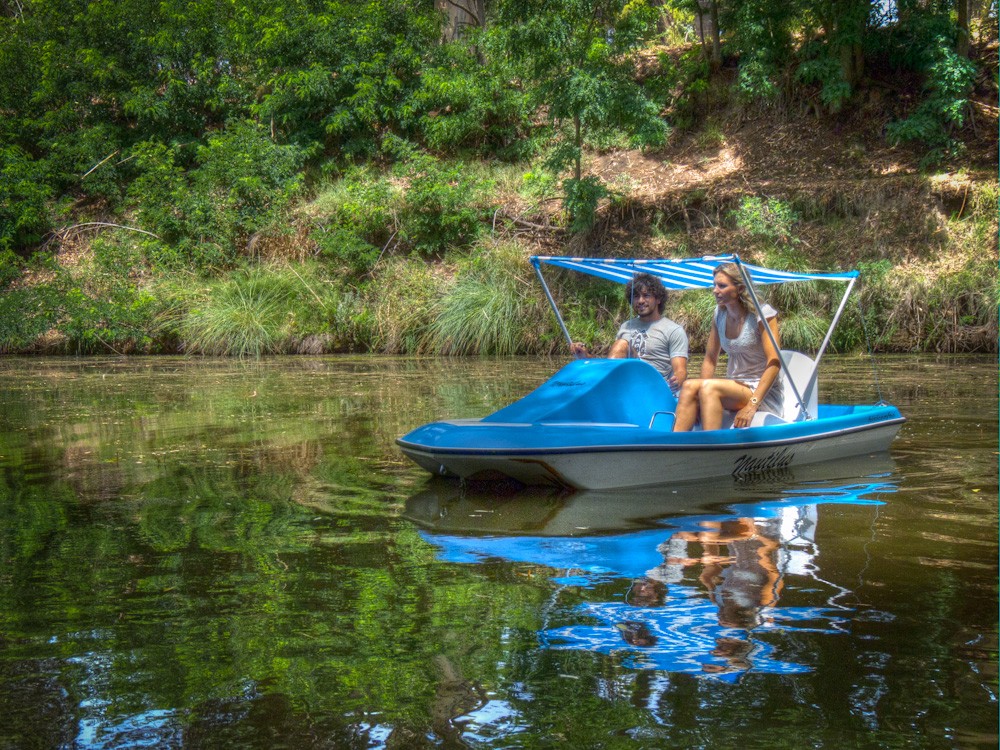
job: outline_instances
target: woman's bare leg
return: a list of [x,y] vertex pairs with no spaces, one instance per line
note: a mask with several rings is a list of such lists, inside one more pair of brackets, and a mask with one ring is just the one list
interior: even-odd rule
[[706,380],[699,392],[699,402],[702,425],[702,429],[706,430],[721,429],[724,410],[737,411],[747,404],[752,394],[752,390],[746,386],[733,380],[723,379]]
[[699,392],[704,381],[700,379],[687,379],[683,383],[679,394],[673,431],[678,432],[691,430],[698,419],[700,407]]

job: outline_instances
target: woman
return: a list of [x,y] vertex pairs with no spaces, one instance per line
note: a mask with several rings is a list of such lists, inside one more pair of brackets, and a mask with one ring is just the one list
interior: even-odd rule
[[[776,310],[768,305],[762,305],[764,320],[759,319],[736,264],[728,263],[715,268],[713,292],[718,303],[699,379],[690,379],[684,382],[678,401],[674,431],[689,431],[699,419],[703,430],[721,429],[724,411],[736,412],[733,424],[737,427],[747,427],[758,410],[782,415],[783,392],[779,377],[780,359],[775,343],[780,344]],[[727,377],[723,379],[714,377],[720,351],[728,354]],[[765,325],[770,328],[775,344],[765,331]]]

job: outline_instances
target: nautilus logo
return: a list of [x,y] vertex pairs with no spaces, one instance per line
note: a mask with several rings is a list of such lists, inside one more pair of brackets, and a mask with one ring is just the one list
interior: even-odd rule
[[743,474],[787,468],[792,462],[794,458],[794,452],[787,447],[763,456],[752,456],[745,454],[736,459],[732,475],[737,476]]

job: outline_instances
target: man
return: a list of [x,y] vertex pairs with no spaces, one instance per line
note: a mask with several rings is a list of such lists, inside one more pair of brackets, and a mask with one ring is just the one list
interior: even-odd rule
[[[687,376],[688,339],[683,329],[673,321],[663,316],[668,291],[659,279],[649,274],[642,273],[635,276],[625,287],[625,296],[636,316],[622,324],[611,347],[608,358],[639,357],[654,366],[663,376],[675,394]],[[586,357],[590,354],[582,343],[572,343],[571,350],[576,357]]]

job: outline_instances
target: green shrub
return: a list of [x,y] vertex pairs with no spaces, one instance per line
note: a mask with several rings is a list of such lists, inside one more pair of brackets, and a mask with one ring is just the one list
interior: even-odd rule
[[38,342],[48,332],[55,328],[61,312],[61,296],[56,289],[48,285],[39,285],[0,292],[0,354],[23,353],[34,350]]
[[529,279],[530,269],[517,245],[507,245],[485,252],[476,253],[459,268],[453,285],[433,307],[434,319],[428,332],[428,348],[437,354],[468,354],[511,355],[537,350],[541,315],[537,296],[525,294],[532,286]]
[[807,84],[816,84],[820,86],[819,99],[832,112],[839,111],[851,95],[852,91],[850,83],[844,79],[842,64],[831,52],[828,46],[813,42],[805,46],[802,52],[806,59],[800,64],[795,73],[797,79]]
[[127,283],[120,282],[107,285],[98,296],[80,286],[70,287],[63,298],[63,317],[57,329],[66,336],[68,350],[76,354],[115,353],[122,354],[147,353],[153,341],[150,335],[155,307],[155,300],[150,294]]
[[913,8],[908,24],[896,28],[890,38],[890,51],[897,63],[922,74],[924,78],[924,98],[912,113],[906,117],[889,124],[885,130],[890,142],[919,141],[931,149],[925,163],[930,163],[956,152],[962,146],[951,137],[952,129],[962,126],[976,74],[976,64],[955,52],[954,37],[957,29],[948,15],[937,13],[932,9]]
[[16,280],[21,277],[23,270],[23,261],[11,249],[3,247],[0,243],[0,292],[6,289]]
[[402,238],[416,251],[424,255],[439,254],[447,249],[470,246],[477,239],[488,211],[484,196],[488,193],[491,184],[478,182],[461,164],[447,164],[426,153],[414,152],[397,169],[408,182],[400,217]]
[[699,121],[705,109],[705,98],[708,91],[711,78],[710,66],[699,46],[692,46],[679,56],[676,62],[663,51],[658,54],[658,67],[655,73],[644,81],[643,86],[653,100],[669,113],[669,120],[672,126],[681,129],[690,129]]
[[142,228],[155,234],[163,242],[177,247],[196,269],[206,269],[231,264],[253,234],[277,223],[300,188],[302,177],[299,171],[303,156],[296,147],[275,145],[259,127],[248,123],[236,123],[209,137],[206,144],[196,149],[196,167],[185,171],[182,149],[150,141],[138,144],[133,150],[139,175],[129,188],[128,198],[136,208]]
[[565,195],[565,205],[569,218],[569,228],[575,232],[584,232],[592,228],[596,221],[596,214],[599,200],[609,195],[608,190],[599,177],[595,176],[588,176],[581,179],[567,179],[562,182]]
[[369,272],[382,251],[393,238],[398,228],[398,215],[400,211],[400,192],[385,178],[369,171],[357,169],[348,171],[345,176],[313,203],[313,207],[324,215],[310,235],[324,256],[344,264],[357,274]]
[[159,289],[162,298],[159,325],[164,332],[176,338],[180,349],[190,353],[250,357],[299,351],[300,344],[306,337],[325,334],[328,338],[327,348],[335,348],[338,338],[333,330],[340,301],[339,293],[324,282],[312,266],[303,266],[301,271],[291,266],[271,265],[240,269],[222,278],[199,281],[196,277],[176,277]]
[[48,202],[53,195],[47,181],[48,177],[46,165],[36,160],[17,146],[2,146],[0,150],[0,249],[25,247],[38,244],[50,225]]
[[787,243],[791,241],[793,227],[799,218],[789,205],[777,199],[769,198],[765,199],[757,196],[747,196],[742,199],[740,207],[729,214],[738,227],[748,232],[752,237],[774,243]]
[[520,158],[530,153],[530,110],[526,91],[511,82],[517,79],[504,56],[480,60],[474,47],[478,34],[470,29],[461,41],[442,45],[435,49],[435,59],[424,67],[418,88],[408,103],[419,113],[418,126],[428,146],[436,150],[470,149],[482,155],[495,155],[507,159]]

